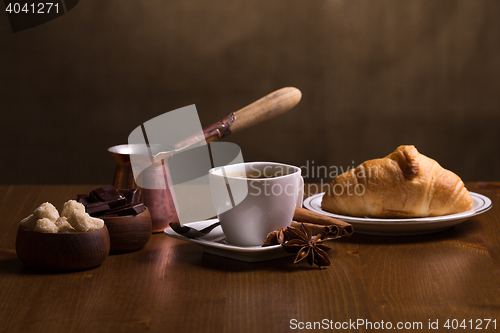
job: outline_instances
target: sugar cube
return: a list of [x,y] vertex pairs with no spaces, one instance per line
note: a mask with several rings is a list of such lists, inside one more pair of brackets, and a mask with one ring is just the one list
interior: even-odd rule
[[104,221],[101,219],[92,217],[86,213],[79,210],[73,210],[67,218],[67,222],[78,232],[85,232],[99,229],[104,226]]
[[63,216],[67,218],[73,210],[78,210],[84,212],[85,212],[85,206],[81,203],[80,203],[75,200],[70,200],[65,203],[64,202],[63,208],[61,212],[61,216]]
[[58,232],[60,233],[75,232],[75,229],[67,222],[67,218],[64,216],[62,216],[58,218],[54,223],[58,228]]
[[38,219],[34,228],[33,231],[37,232],[46,233],[57,233],[59,229],[54,223],[53,221],[48,218],[41,218],[43,219]]

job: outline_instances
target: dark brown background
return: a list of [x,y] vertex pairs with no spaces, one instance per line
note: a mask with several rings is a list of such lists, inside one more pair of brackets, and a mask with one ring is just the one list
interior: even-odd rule
[[11,32],[7,15],[0,13],[0,101],[2,150],[0,184],[41,183],[111,183],[115,164],[106,150],[109,146],[125,143],[130,132],[141,123],[165,112],[196,103],[202,124],[206,125],[281,87],[294,85],[304,93],[301,103],[289,113],[258,126],[227,138],[241,146],[245,161],[268,160],[298,165],[351,166],[367,159],[385,156],[401,144],[414,144],[423,153],[435,159],[467,180],[500,180],[500,19],[500,2],[496,1],[263,0],[247,1],[219,0],[123,1],[81,0],[73,10],[49,23],[17,33]]

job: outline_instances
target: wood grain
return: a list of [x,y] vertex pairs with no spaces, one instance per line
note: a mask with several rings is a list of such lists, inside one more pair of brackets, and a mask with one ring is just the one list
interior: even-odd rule
[[[91,270],[62,274],[48,274],[25,267],[16,257],[14,244],[19,221],[44,201],[53,202],[59,209],[65,201],[78,193],[85,193],[100,185],[78,186],[0,186],[0,332],[78,332],[83,331],[160,332],[281,332],[290,330],[290,320],[309,322],[327,320],[338,322],[360,319],[376,322],[422,322],[425,332],[429,320],[444,323],[446,319],[497,318],[497,330],[500,318],[500,184],[470,183],[467,188],[492,198],[493,209],[447,231],[431,235],[408,237],[382,237],[357,234],[329,242],[332,266],[322,270],[303,264],[292,265],[293,257],[259,263],[245,263],[203,253],[199,246],[154,233],[145,248],[130,253],[109,256],[101,266]],[[369,332],[366,328],[350,331]]]

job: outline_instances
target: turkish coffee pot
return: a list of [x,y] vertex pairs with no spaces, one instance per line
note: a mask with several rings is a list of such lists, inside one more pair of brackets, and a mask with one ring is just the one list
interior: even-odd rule
[[142,181],[138,184],[146,182],[151,184],[157,182],[167,185],[170,176],[168,165],[165,161],[175,152],[193,145],[205,139],[207,143],[211,142],[253,126],[282,114],[293,108],[301,100],[301,93],[297,88],[287,87],[276,91],[235,112],[231,113],[222,119],[203,129],[203,135],[192,136],[178,143],[173,147],[152,146],[153,148],[138,144],[127,144],[110,147],[108,150],[117,163],[113,184],[116,188],[123,189],[141,188],[143,202],[148,208],[151,215],[153,232],[162,232],[172,222],[179,222],[172,194],[168,186],[157,186],[142,188],[136,183],[132,169],[131,155],[135,160],[142,158],[149,164],[148,171],[140,175],[150,178]]

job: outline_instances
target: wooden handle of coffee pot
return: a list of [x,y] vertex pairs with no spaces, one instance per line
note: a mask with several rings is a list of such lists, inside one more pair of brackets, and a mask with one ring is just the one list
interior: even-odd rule
[[[253,126],[268,120],[284,113],[291,109],[298,104],[301,99],[302,95],[299,89],[291,87],[285,87],[269,94],[247,106],[231,114],[219,122],[219,124],[223,122],[229,131],[222,136],[226,136],[230,133],[235,133]],[[205,129],[205,135],[207,142],[215,141],[220,138],[211,131],[214,127],[214,125]]]
[[297,88],[287,87],[278,90],[274,92],[235,112],[235,119],[230,128],[232,133],[235,133],[268,120],[284,113],[291,109],[298,104],[302,96],[301,92]]

